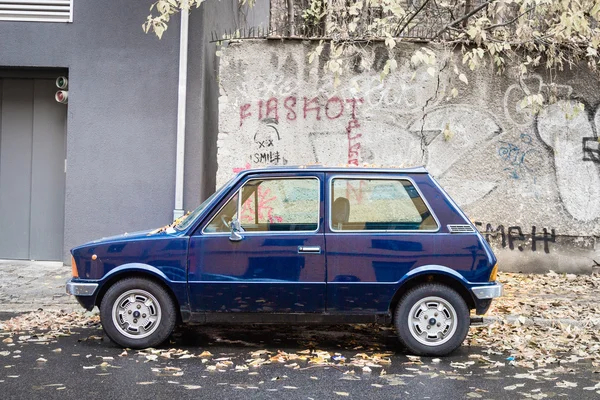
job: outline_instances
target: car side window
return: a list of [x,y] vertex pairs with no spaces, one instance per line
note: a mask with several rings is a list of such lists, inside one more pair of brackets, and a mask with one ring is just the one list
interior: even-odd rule
[[330,218],[330,228],[334,231],[432,231],[438,229],[437,222],[414,186],[408,179],[373,179],[333,178],[331,185]]
[[238,205],[238,201],[239,195],[237,192],[220,210],[213,218],[209,224],[205,227],[204,231],[208,233],[214,233],[231,232],[230,224],[233,219],[237,217]]
[[241,197],[242,201],[240,222],[244,231],[256,232],[277,231],[317,231],[319,222],[320,187],[318,178],[283,178],[279,179],[257,179],[248,181],[241,189]]
[[295,231],[318,231],[320,208],[320,184],[318,178],[277,178],[275,179],[252,179],[246,182],[219,212],[215,215],[209,224],[205,227],[204,232],[209,233],[230,232],[230,224],[233,219],[239,220],[243,231],[248,232]]

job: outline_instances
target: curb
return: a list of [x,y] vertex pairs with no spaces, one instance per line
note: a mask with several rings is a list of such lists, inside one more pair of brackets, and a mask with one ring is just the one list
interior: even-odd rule
[[[490,316],[476,317],[477,320],[471,322],[471,326],[483,326],[490,325],[494,323],[507,323],[514,324],[518,322],[526,326],[536,325],[543,326],[550,326],[565,325],[583,328],[596,328],[600,329],[600,319],[592,319],[588,321],[583,321],[571,319],[565,319],[561,318],[555,319],[550,319],[534,317],[532,318],[519,315],[508,315],[504,316]],[[56,303],[43,305],[37,304],[12,304],[7,307],[2,307],[1,313],[6,314],[18,314],[39,311],[37,310],[50,311],[58,311],[71,312],[84,311],[82,307],[74,302],[72,303]]]
[[14,303],[12,304],[1,304],[1,313],[9,314],[19,314],[40,311],[38,310],[49,311],[63,311],[67,312],[82,311],[86,311],[79,304],[75,303],[65,303],[41,304],[26,304]]
[[519,315],[508,315],[503,317],[491,316],[484,316],[483,319],[482,325],[488,325],[497,322],[503,322],[514,323],[519,322],[523,325],[528,326],[535,325],[546,326],[567,325],[582,328],[600,328],[600,319],[592,319],[588,321],[584,321],[569,319],[557,318],[559,319],[550,319],[534,317],[532,318]]

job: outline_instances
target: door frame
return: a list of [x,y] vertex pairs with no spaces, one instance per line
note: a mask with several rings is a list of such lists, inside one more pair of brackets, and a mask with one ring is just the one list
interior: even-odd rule
[[[317,315],[322,315],[326,310],[326,281],[327,271],[326,258],[324,253],[325,245],[324,231],[325,227],[324,205],[325,195],[325,173],[316,171],[302,171],[288,173],[275,172],[271,173],[249,174],[237,182],[231,188],[199,222],[190,230],[189,238],[199,240],[220,237],[227,241],[231,232],[205,232],[205,229],[221,211],[240,191],[247,182],[255,180],[290,179],[317,179],[319,190],[319,209],[318,228],[313,231],[287,231],[245,232],[241,234],[252,238],[274,236],[302,236],[313,235],[321,237],[322,245],[322,252],[318,255],[322,260],[322,281],[303,282],[307,284],[323,286],[323,302],[322,311],[312,312],[300,312],[296,311],[288,312],[224,312],[198,311],[192,312],[192,319],[197,322],[263,321],[282,322],[302,319],[298,315],[313,316],[308,319],[318,320]],[[190,251],[192,247],[190,243],[188,251],[187,269],[188,295],[190,299],[190,306],[192,299],[192,285],[196,282],[200,285],[202,281],[190,281],[190,272],[193,267]],[[238,201],[238,214],[240,213],[241,201]],[[288,283],[302,285],[302,281]],[[308,253],[305,257],[312,256]],[[223,283],[213,282],[218,285]],[[212,282],[206,281],[207,285]]]

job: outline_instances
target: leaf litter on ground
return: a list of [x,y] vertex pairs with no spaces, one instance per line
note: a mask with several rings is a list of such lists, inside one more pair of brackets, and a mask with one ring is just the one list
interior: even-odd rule
[[[472,327],[464,344],[483,349],[482,354],[471,354],[468,361],[450,363],[457,373],[442,372],[446,379],[461,379],[460,370],[467,370],[475,366],[487,369],[486,373],[497,374],[499,368],[509,365],[527,368],[530,372],[526,374],[518,374],[515,379],[547,379],[554,374],[575,370],[579,361],[591,361],[595,373],[600,371],[600,337],[597,330],[600,325],[600,304],[595,299],[600,290],[600,274],[578,275],[550,272],[546,274],[525,274],[499,273],[499,279],[505,286],[505,296],[494,300],[488,315],[497,319],[489,325]],[[380,368],[391,364],[392,353],[377,350],[380,344],[366,345],[358,341],[351,341],[354,356],[318,349],[319,340],[311,340],[305,343],[307,348],[293,352],[258,350],[249,353],[249,357],[241,362],[230,357],[217,357],[208,351],[199,351],[195,354],[187,350],[173,349],[147,349],[137,353],[149,362],[165,359],[184,359],[199,358],[207,367],[207,371],[223,371],[228,370],[241,372],[270,364],[280,364],[291,369],[304,369],[317,367],[356,368],[358,372],[370,373],[373,368]],[[99,328],[99,315],[87,312],[55,312],[39,310],[33,313],[25,314],[0,322],[0,331],[7,336],[1,342],[8,346],[28,342],[47,342],[58,337],[70,335],[75,328]],[[422,368],[424,361],[419,357],[408,356],[406,364]],[[352,325],[353,330],[368,332],[375,329],[373,325]],[[556,383],[556,387],[569,389],[571,382],[561,380]],[[506,358],[505,362],[491,361],[491,355],[500,355]],[[582,320],[584,315],[585,321],[577,326],[569,324],[568,320]],[[83,340],[101,340],[102,336],[93,335]],[[424,364],[439,364],[441,359],[432,359]],[[521,388],[518,384],[506,386],[506,390]],[[11,352],[1,351],[0,356],[9,356]],[[545,319],[546,323],[539,323],[534,319]],[[119,356],[128,357],[126,349]],[[588,386],[585,390],[595,390],[595,386]],[[399,379],[390,374],[392,380]]]

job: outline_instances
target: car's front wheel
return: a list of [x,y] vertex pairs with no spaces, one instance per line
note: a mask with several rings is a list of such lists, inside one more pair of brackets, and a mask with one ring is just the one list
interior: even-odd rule
[[468,333],[470,322],[470,316],[469,309],[461,295],[451,288],[441,284],[430,283],[415,287],[406,293],[399,303],[395,311],[394,323],[400,339],[410,352],[417,355],[442,356],[449,354],[460,346]]
[[100,315],[103,328],[108,337],[116,343],[124,347],[140,349],[159,345],[167,339],[173,330],[176,320],[176,311],[174,301],[162,286],[148,279],[133,277],[118,281],[109,288],[103,298],[100,307]]

